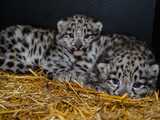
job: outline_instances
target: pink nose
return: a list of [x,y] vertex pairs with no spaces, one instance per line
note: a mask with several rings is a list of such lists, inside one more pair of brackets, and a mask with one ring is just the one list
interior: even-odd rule
[[122,96],[127,93],[124,91],[118,91],[114,93],[116,94],[114,95]]

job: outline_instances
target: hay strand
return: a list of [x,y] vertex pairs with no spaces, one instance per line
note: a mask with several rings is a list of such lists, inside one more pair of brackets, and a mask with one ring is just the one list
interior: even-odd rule
[[16,119],[24,120],[28,119],[35,120],[113,120],[117,119],[120,120],[145,120],[160,119],[160,108],[159,91],[155,92],[154,95],[150,96],[140,99],[134,99],[128,98],[127,93],[122,96],[111,96],[103,92],[97,92],[93,89],[88,88],[80,86],[79,84],[66,82],[61,82],[57,80],[49,80],[45,77],[41,71],[36,71],[30,70],[30,74],[21,75],[17,75],[12,73],[0,72],[0,120],[18,120]]

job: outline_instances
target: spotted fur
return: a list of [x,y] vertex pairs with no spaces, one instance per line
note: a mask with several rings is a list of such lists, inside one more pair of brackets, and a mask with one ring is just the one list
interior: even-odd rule
[[52,47],[54,44],[54,38],[55,36],[54,31],[39,29],[29,26],[15,25],[17,26],[11,26],[0,32],[0,69],[2,70],[6,70],[14,72],[18,72],[22,73],[27,72],[29,68],[34,68],[34,67],[39,65],[45,54],[48,48]]
[[155,63],[155,59],[153,54],[149,48],[141,42],[136,40],[131,37],[116,34],[109,36],[100,36],[102,28],[102,22],[96,21],[92,18],[81,15],[73,15],[75,16],[69,17],[65,20],[59,20],[57,24],[58,32],[56,36],[55,33],[56,32],[47,30],[34,28],[30,26],[24,26],[18,25],[9,27],[4,30],[0,32],[0,69],[23,73],[27,72],[29,68],[33,68],[36,66],[40,66],[48,76],[50,79],[67,80],[75,81],[81,84],[88,85],[95,88],[105,91],[113,95],[122,95],[126,92],[131,97],[139,98],[152,93],[155,88],[156,83],[159,72],[159,66]]
[[115,34],[111,36],[111,39],[110,43],[107,48],[103,52],[103,53],[99,58],[96,65],[98,70],[98,77],[99,81],[96,82],[96,84],[94,82],[94,86],[98,87],[96,88],[101,90],[106,91],[112,95],[122,95],[126,92],[130,97],[137,98],[143,97],[150,94],[155,90],[156,86],[157,79],[159,71],[159,67],[158,64],[156,64],[154,55],[145,43],[123,35],[122,35]]
[[[99,40],[100,35],[102,28],[102,23],[91,18],[83,15],[75,15],[71,17],[67,17],[65,20],[61,20],[57,22],[58,33],[56,36],[56,45],[53,51],[52,51],[46,56],[43,65],[42,63],[42,68],[44,68],[46,73],[53,78],[61,77],[60,79],[65,76],[65,77],[72,76],[74,80],[75,79],[81,74],[83,74],[91,69],[96,62],[96,55],[97,55],[95,50],[93,50],[94,47]],[[55,77],[52,76],[57,76]]]
[[99,38],[103,26],[101,22],[94,19],[93,18],[82,15],[75,15],[71,17],[67,17],[66,20],[62,20],[58,21],[57,25],[58,31],[57,40],[57,44],[58,44],[66,48],[72,52],[76,54],[76,51],[85,51],[89,46],[90,48],[91,43],[98,38]]

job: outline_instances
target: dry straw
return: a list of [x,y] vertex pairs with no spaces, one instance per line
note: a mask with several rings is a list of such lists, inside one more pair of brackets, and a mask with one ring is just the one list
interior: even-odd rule
[[45,76],[41,71],[34,71],[30,70],[31,74],[19,75],[11,73],[0,72],[0,120],[160,120],[160,101],[158,95],[158,91],[152,96],[141,99],[132,99],[128,98],[126,94],[120,97],[118,96],[111,96],[105,93],[99,93],[92,89],[86,88],[79,85],[67,82],[61,82],[57,80],[48,80]]

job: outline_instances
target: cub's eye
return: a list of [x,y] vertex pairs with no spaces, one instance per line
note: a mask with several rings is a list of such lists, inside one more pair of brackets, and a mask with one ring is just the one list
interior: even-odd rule
[[112,79],[112,82],[115,84],[119,84],[119,80],[117,79]]
[[110,78],[109,81],[116,85],[119,84],[119,80],[114,78]]
[[63,38],[69,38],[69,35],[63,35]]
[[72,38],[74,37],[74,36],[71,32],[68,36]]
[[68,26],[67,31],[71,31],[71,28],[69,27]]
[[63,38],[73,38],[74,37],[73,34],[67,34],[63,35]]
[[133,84],[134,89],[135,88],[139,88],[143,86],[143,83],[137,82]]
[[95,36],[91,35],[85,35],[85,37],[84,37],[87,42],[90,42],[94,40],[95,38]]
[[92,37],[90,36],[92,35],[88,34],[84,36],[86,37],[84,38],[87,38]]

